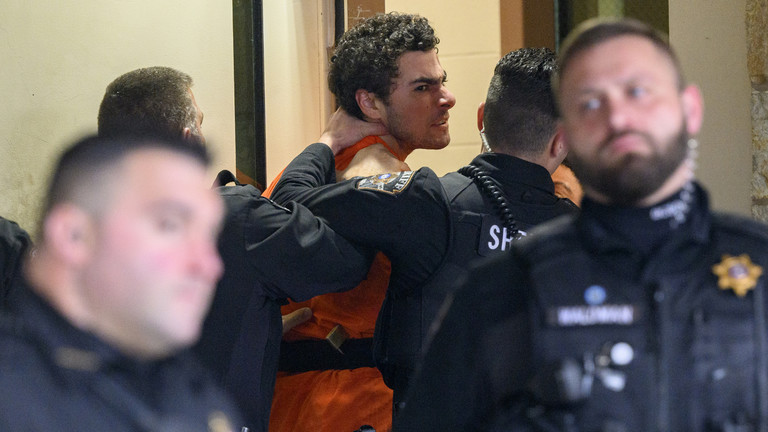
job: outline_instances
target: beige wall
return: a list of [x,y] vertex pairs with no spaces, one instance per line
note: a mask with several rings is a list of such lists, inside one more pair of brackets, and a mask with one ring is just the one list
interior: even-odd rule
[[16,220],[25,228],[32,231],[36,222],[38,203],[41,198],[51,164],[62,148],[85,133],[95,132],[98,106],[106,85],[120,74],[139,67],[162,65],[178,68],[194,76],[197,102],[205,112],[204,132],[214,148],[217,168],[234,169],[234,128],[231,3],[200,0],[81,0],[75,1],[3,0],[0,18],[0,91],[3,101],[0,116],[0,215]]
[[699,137],[700,153],[697,176],[710,191],[712,203],[715,208],[751,215],[752,142],[751,137],[750,96],[750,84],[747,69],[745,14],[746,0],[688,0],[684,1],[670,1],[670,41],[678,53],[688,80],[698,84],[703,92],[705,103],[705,113],[703,129]]
[[333,0],[266,0],[264,4],[264,46],[266,134],[267,184],[302,150],[320,136],[325,120],[329,115],[326,73],[326,48],[333,44],[332,24]]

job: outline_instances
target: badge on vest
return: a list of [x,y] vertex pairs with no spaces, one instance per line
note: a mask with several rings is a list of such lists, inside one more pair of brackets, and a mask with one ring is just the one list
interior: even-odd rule
[[409,184],[413,175],[413,171],[404,171],[397,173],[386,173],[368,177],[358,181],[357,188],[360,189],[379,191],[391,194],[397,194],[403,191]]
[[481,233],[479,238],[478,251],[479,255],[484,256],[488,256],[495,253],[502,252],[507,252],[511,250],[513,242],[527,235],[526,232],[518,229],[517,234],[513,236],[511,231],[501,223],[500,219],[491,215],[484,215],[482,220]]
[[718,285],[721,290],[726,290],[731,289],[739,297],[743,297],[756,286],[758,278],[762,275],[763,271],[762,267],[753,263],[747,253],[736,257],[727,254],[723,254],[721,262],[712,267],[712,271],[718,278]]

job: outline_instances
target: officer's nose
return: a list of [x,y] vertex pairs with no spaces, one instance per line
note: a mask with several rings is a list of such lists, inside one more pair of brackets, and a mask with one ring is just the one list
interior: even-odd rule
[[208,238],[204,238],[195,241],[190,245],[188,251],[190,255],[190,264],[193,272],[197,275],[205,280],[213,283],[217,282],[223,272],[223,263],[217,249],[216,242]]

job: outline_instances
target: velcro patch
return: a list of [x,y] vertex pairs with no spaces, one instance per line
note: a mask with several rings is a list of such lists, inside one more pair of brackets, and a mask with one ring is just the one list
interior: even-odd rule
[[548,310],[547,319],[549,325],[557,327],[576,327],[600,325],[632,325],[639,319],[639,311],[634,305],[620,304],[606,304],[604,305],[580,305],[555,307]]
[[380,174],[359,180],[357,184],[357,188],[378,191],[393,194],[397,194],[406,189],[411,180],[413,175],[413,171],[404,171],[397,173],[388,173]]

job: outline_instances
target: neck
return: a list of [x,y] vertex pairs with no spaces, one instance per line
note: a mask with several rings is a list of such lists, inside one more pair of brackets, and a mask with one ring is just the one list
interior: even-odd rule
[[85,310],[86,310],[78,299],[75,279],[71,273],[56,262],[44,248],[39,248],[34,255],[30,255],[24,269],[25,276],[31,289],[50,304],[55,309],[77,327],[82,327],[87,320]]
[[393,152],[394,152],[398,159],[404,161],[413,151],[416,147],[408,143],[402,142],[398,140],[392,135],[383,135],[379,137],[389,145]]

